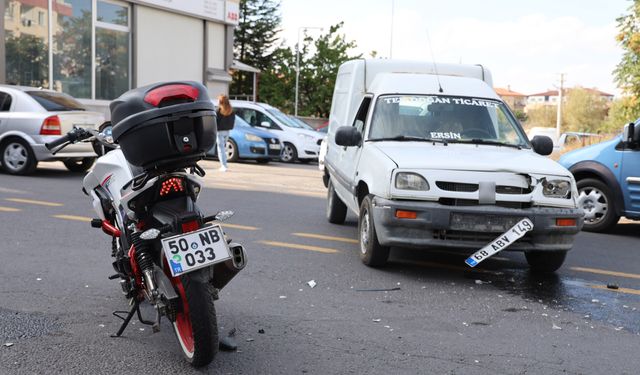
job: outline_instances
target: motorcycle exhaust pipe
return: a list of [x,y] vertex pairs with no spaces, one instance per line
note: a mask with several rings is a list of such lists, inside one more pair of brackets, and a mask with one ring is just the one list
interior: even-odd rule
[[247,260],[246,253],[242,245],[235,243],[231,243],[229,247],[231,254],[231,258],[221,263],[214,264],[212,284],[215,288],[221,290],[232,279],[246,266]]

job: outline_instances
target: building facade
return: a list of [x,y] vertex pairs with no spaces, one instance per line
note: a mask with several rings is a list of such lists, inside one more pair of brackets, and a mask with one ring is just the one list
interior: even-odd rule
[[239,0],[0,0],[0,48],[0,83],[48,88],[72,95],[89,107],[108,114],[108,103],[129,89],[161,81],[190,80],[201,82],[208,88],[212,96],[227,92],[231,77],[228,72],[233,62],[233,30],[239,19]]

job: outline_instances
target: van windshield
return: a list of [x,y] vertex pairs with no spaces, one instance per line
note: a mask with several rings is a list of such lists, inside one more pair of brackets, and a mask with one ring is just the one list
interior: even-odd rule
[[529,147],[524,132],[503,103],[496,100],[481,98],[452,96],[402,95],[387,95],[378,97],[371,122],[368,141],[396,139],[425,139],[461,143],[476,143],[499,144],[517,147]]

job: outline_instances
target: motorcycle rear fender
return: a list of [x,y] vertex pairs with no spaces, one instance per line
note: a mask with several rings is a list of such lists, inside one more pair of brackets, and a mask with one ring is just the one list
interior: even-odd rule
[[165,225],[171,225],[173,234],[177,234],[182,232],[181,228],[181,224],[190,221],[197,220],[199,226],[202,226],[202,213],[190,196],[182,196],[169,200],[162,201],[154,204],[150,211],[151,216],[160,226]]

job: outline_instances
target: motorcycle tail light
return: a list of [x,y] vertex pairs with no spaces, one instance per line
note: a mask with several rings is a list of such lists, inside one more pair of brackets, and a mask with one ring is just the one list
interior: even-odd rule
[[61,125],[60,118],[56,115],[45,118],[42,124],[40,131],[40,135],[61,135]]
[[173,177],[163,181],[161,185],[159,195],[162,197],[169,195],[173,193],[180,193],[185,191],[184,180],[178,177]]
[[200,228],[197,220],[193,220],[191,221],[183,222],[181,225],[182,233],[186,233],[194,231]]
[[198,88],[189,85],[181,84],[176,84],[172,85],[167,85],[159,87],[147,93],[144,99],[144,101],[158,108],[163,102],[167,102],[179,100],[187,100],[193,102],[198,98],[199,94]]

